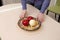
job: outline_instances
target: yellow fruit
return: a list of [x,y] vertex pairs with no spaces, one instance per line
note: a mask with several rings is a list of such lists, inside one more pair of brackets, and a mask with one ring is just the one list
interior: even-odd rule
[[30,20],[29,22],[30,26],[34,26],[33,27],[37,25],[37,21],[35,20]]

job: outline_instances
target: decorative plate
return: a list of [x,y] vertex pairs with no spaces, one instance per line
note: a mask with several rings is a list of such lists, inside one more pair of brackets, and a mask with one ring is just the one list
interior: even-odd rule
[[29,31],[33,31],[38,30],[41,26],[41,22],[35,18],[33,19],[35,20],[39,23],[37,25],[33,27],[29,25],[27,26],[25,26],[22,24],[22,20],[26,19],[28,17],[23,17],[25,18],[19,19],[18,24],[19,27],[24,30]]

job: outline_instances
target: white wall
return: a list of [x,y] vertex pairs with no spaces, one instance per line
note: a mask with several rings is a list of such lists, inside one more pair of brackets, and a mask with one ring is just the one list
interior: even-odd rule
[[51,0],[50,6],[52,6],[56,4],[56,0]]
[[20,3],[20,0],[3,0],[3,4],[5,5],[15,3]]
[[[3,3],[4,5],[9,4],[16,3],[20,3],[20,0],[3,0]],[[51,2],[50,6],[55,5],[56,1],[57,0],[51,0]]]

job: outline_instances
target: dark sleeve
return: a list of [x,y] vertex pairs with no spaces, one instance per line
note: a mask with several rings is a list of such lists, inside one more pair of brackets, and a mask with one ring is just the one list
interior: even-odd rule
[[21,0],[22,6],[23,11],[24,10],[27,9],[26,4],[26,0]]
[[44,0],[44,1],[41,8],[40,12],[44,13],[48,6],[49,6],[50,2],[50,0]]

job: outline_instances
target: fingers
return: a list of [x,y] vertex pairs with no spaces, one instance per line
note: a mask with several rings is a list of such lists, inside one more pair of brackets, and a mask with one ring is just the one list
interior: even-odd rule
[[22,18],[26,16],[27,12],[24,10],[23,9],[21,16],[20,14],[20,18]]
[[25,17],[25,14],[21,14],[20,17],[21,18]]
[[44,17],[38,16],[37,15],[37,19],[42,23],[44,22]]

